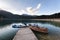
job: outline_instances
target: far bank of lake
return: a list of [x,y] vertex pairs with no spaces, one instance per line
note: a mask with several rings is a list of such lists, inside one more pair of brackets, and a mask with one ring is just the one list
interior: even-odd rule
[[60,22],[60,19],[32,19],[30,20],[41,21],[51,21],[54,22],[52,21],[56,22]]

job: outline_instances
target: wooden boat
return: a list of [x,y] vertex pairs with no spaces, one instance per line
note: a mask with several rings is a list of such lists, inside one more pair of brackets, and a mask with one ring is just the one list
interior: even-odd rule
[[41,27],[29,26],[29,27],[31,30],[43,33],[48,33],[48,29],[46,28]]

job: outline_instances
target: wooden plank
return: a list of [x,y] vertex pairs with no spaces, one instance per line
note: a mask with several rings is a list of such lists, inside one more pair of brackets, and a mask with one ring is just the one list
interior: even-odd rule
[[20,29],[16,34],[13,40],[39,40],[37,38],[31,30],[32,29],[26,28],[20,28]]

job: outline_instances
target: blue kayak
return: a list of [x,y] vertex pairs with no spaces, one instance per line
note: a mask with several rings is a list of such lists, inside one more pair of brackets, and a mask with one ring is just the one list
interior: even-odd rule
[[17,25],[12,25],[13,28],[23,28],[28,26]]

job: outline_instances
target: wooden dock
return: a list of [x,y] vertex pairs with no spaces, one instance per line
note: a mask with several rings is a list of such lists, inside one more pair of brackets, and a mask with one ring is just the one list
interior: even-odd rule
[[14,40],[38,40],[36,36],[34,34],[31,29],[27,28],[20,28],[20,30],[18,31],[13,39]]

